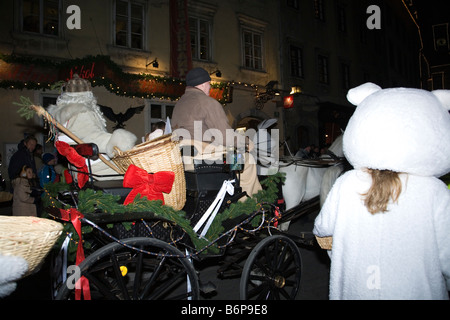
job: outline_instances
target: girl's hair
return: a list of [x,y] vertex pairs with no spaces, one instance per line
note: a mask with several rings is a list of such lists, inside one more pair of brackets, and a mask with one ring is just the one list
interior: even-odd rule
[[369,190],[362,196],[365,196],[364,203],[370,213],[373,214],[380,212],[385,212],[389,210],[387,208],[390,201],[397,202],[399,197],[402,190],[402,183],[399,176],[398,172],[388,170],[366,169],[371,174],[372,180],[372,184]]
[[25,178],[27,178],[27,170],[32,170],[32,168],[30,166],[26,165],[24,165],[18,175],[18,177]]

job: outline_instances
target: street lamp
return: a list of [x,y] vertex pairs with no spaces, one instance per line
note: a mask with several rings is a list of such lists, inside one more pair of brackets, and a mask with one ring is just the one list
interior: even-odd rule
[[218,69],[209,73],[211,74],[209,75],[215,74],[217,78],[218,77],[220,78],[222,75],[221,71]]
[[156,57],[154,60],[146,64],[146,69],[151,63],[154,68],[158,68],[159,67],[159,63],[158,62]]
[[279,82],[275,80],[271,80],[265,87],[266,91],[258,94],[256,95],[255,100],[256,109],[261,110],[264,106],[264,104],[275,97],[280,95],[280,92],[276,89],[274,89],[274,86]]

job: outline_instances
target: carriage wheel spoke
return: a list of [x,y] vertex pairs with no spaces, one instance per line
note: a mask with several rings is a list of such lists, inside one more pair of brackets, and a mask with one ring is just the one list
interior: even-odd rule
[[140,296],[141,301],[145,295],[146,296],[151,288],[154,284],[156,282],[157,278],[158,277],[166,262],[166,257],[163,257],[152,274],[151,278],[150,278],[145,287],[143,291]]
[[115,254],[112,254],[111,257],[112,266],[114,271],[115,279],[116,280],[123,295],[124,299],[128,300],[130,299],[128,291],[125,284],[123,280],[123,277],[121,272],[119,263]]
[[83,275],[89,280],[90,286],[95,286],[99,292],[101,292],[107,299],[112,300],[118,300],[118,297],[114,294],[113,294],[111,286],[107,286],[96,276],[92,273],[87,272]]

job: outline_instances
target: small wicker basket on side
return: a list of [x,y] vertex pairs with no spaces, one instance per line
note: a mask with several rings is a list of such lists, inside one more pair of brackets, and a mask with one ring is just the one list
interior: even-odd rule
[[131,163],[151,173],[155,173],[161,171],[173,171],[175,174],[175,179],[170,194],[164,194],[165,204],[170,206],[176,210],[182,209],[186,201],[186,185],[185,181],[184,168],[179,147],[177,141],[173,141],[171,133],[147,142],[137,145],[131,149],[124,152],[115,147],[117,154],[112,160],[120,170],[125,173]]
[[19,256],[25,259],[28,264],[28,270],[24,276],[31,274],[37,266],[41,263],[61,234],[63,229],[63,225],[53,220],[28,216],[0,216],[0,254],[7,256]]
[[318,243],[321,248],[327,250],[331,250],[332,248],[332,237],[321,237],[315,236]]

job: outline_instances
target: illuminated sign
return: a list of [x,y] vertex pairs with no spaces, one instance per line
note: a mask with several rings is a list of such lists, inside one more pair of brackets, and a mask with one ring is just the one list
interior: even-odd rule
[[292,108],[294,105],[294,96],[292,95],[288,95],[290,96],[285,96],[283,99],[283,107],[286,109]]

